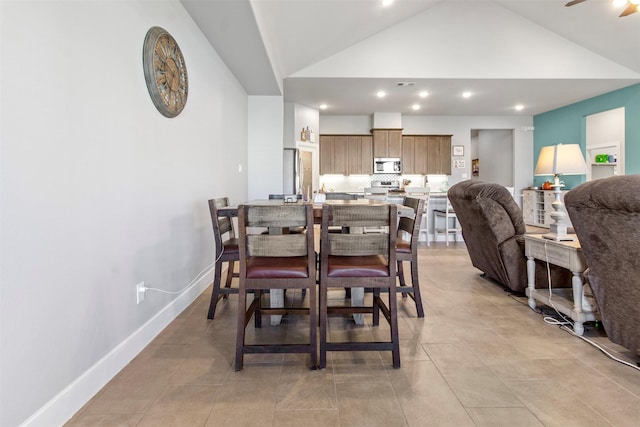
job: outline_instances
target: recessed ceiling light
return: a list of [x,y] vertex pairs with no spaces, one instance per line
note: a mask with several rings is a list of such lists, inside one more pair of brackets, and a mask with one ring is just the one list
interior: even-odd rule
[[377,97],[382,98],[383,98],[387,95],[386,94],[384,91],[381,91],[377,92]]
[[468,91],[466,91],[462,93],[462,97],[465,98],[470,98],[472,95],[472,93]]
[[422,98],[426,98],[428,96],[428,92],[426,91],[421,91],[419,94],[420,97]]
[[327,104],[320,104],[319,108],[323,110],[326,109],[327,109]]
[[394,1],[395,0],[382,0],[382,6],[386,7],[391,5]]
[[418,104],[414,104],[413,106],[412,104],[412,109],[414,110],[418,110],[420,109],[420,105]]
[[524,106],[521,104],[519,104],[515,106],[515,109],[518,111],[520,111],[524,109]]

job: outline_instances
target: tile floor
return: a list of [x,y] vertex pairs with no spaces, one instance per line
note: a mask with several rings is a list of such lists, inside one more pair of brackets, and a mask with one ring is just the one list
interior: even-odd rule
[[[529,309],[524,298],[512,297],[500,287],[480,277],[479,272],[472,267],[462,242],[445,248],[444,244],[420,247],[420,275],[425,304],[425,318],[417,319],[412,299],[400,299],[401,369],[393,370],[389,353],[330,353],[326,370],[312,371],[307,368],[308,358],[303,355],[246,355],[244,371],[233,371],[236,311],[235,295],[220,305],[214,322],[206,319],[210,291],[204,293],[67,423],[71,426],[380,426],[640,426],[640,372],[611,360],[595,348],[557,327],[545,323],[540,315]],[[303,332],[306,319],[285,319],[281,327],[266,326],[255,332],[250,323],[248,335],[293,336]],[[357,327],[348,319],[336,318],[330,322],[332,337],[346,334],[354,336],[387,332],[385,328]],[[585,334],[630,361],[630,352],[609,342],[600,330],[590,326]],[[344,293],[336,292],[332,298],[343,299]],[[302,296],[287,294],[292,301]]]

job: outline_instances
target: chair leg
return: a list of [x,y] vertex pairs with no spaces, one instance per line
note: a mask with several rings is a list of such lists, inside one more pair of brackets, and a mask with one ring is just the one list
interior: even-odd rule
[[222,262],[218,261],[215,266],[215,271],[214,275],[212,295],[209,308],[208,315],[208,319],[213,319],[215,315],[215,311],[220,293],[220,287],[222,266]]
[[263,290],[254,290],[254,301],[257,297],[258,298],[258,302],[257,307],[253,315],[254,315],[254,327],[257,328],[261,328],[262,326],[262,312],[261,308],[262,300]]
[[400,368],[400,359],[399,336],[397,314],[398,307],[397,306],[397,300],[396,287],[394,286],[389,289],[389,300],[390,322],[390,330],[391,340],[393,344],[392,347],[392,358],[393,368]]
[[417,316],[420,318],[424,317],[424,313],[419,283],[418,271],[418,267],[417,256],[413,256],[411,263],[411,272],[413,292],[414,299],[416,304]]
[[446,246],[450,245],[449,244],[449,218],[448,214],[445,214],[445,236]]
[[319,295],[320,311],[319,315],[320,333],[320,355],[319,368],[322,369],[326,368],[326,355],[327,333],[328,320],[327,307],[327,289],[320,284]]
[[[374,288],[373,291],[373,318],[372,322],[374,326],[379,326],[380,310],[379,300],[380,294],[380,288]],[[394,287],[394,293],[395,291],[395,285]]]
[[[228,264],[227,274],[226,279],[225,285],[226,289],[231,287],[232,279],[234,276],[234,266],[235,262],[233,261],[229,261]],[[223,299],[228,299],[228,293],[223,294]]]
[[246,289],[242,286],[240,286],[238,297],[237,323],[236,340],[236,349],[235,370],[239,371],[243,369],[243,351],[245,335],[246,300]]
[[[404,287],[407,286],[406,283],[404,275],[403,266],[403,262],[399,260],[397,262],[397,275],[399,279],[400,285],[400,286]],[[402,291],[402,297],[404,298],[406,297],[406,293]]]
[[311,369],[313,370],[317,369],[318,365],[317,360],[317,302],[316,298],[315,285],[309,289],[309,301],[310,343],[310,347]]

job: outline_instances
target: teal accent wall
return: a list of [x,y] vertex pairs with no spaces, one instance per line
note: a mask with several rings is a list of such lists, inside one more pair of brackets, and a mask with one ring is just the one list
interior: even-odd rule
[[[631,86],[537,115],[533,116],[534,132],[534,169],[542,146],[575,143],[580,143],[584,154],[586,150],[586,116],[625,106],[625,174],[640,174],[640,83]],[[571,189],[584,182],[586,177],[582,176],[565,176],[560,179],[565,182],[565,189]],[[534,176],[534,185],[540,185],[547,180],[552,181],[552,177]]]

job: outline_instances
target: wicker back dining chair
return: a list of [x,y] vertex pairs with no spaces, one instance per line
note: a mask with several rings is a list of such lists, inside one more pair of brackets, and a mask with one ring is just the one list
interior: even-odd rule
[[[392,351],[393,368],[400,368],[400,358],[397,313],[396,284],[396,236],[397,206],[390,204],[368,205],[337,205],[325,204],[323,208],[321,232],[320,294],[320,368],[326,368],[327,351]],[[372,314],[373,325],[378,325],[380,310],[390,325],[390,341],[328,341],[328,315],[340,314],[367,313]],[[352,287],[372,288],[373,292],[372,305],[364,307],[340,306],[328,306],[328,291],[332,288],[350,288]],[[361,228],[368,227],[389,227],[394,232],[378,233],[354,233],[355,227]],[[328,232],[330,226],[350,227],[350,234]],[[388,306],[381,297],[381,290],[388,290]]]
[[[239,259],[238,241],[235,234],[231,217],[219,216],[218,211],[218,207],[225,207],[229,206],[229,200],[226,196],[222,198],[208,200],[213,229],[215,249],[215,261],[213,287],[208,313],[208,319],[214,319],[218,301],[222,298],[227,299],[229,294],[234,293],[238,293],[238,289],[231,287],[233,277],[239,277],[238,273],[234,273],[234,265]],[[221,289],[222,269],[224,262],[228,263],[225,283],[225,287]]]
[[[242,370],[244,362],[244,353],[309,353],[311,368],[315,369],[317,365],[317,353],[316,330],[317,326],[316,277],[316,261],[314,249],[313,208],[312,204],[284,204],[280,205],[242,205],[238,207],[239,247],[240,267],[235,370]],[[302,344],[290,342],[249,344],[245,342],[247,325],[252,315],[256,316],[256,327],[261,326],[260,318],[262,314],[291,315],[309,315],[309,327],[308,342]],[[261,305],[263,292],[270,289],[294,289],[309,290],[309,307],[289,308],[268,308]],[[254,298],[248,309],[246,300],[248,291],[254,291]],[[303,233],[288,233],[288,228],[305,228]],[[266,234],[261,231],[265,226],[270,231]]]
[[[414,212],[414,217],[400,217],[398,227],[398,236],[396,244],[397,272],[400,284],[398,291],[401,292],[403,297],[409,296],[414,300],[418,317],[424,317],[424,313],[420,290],[419,281],[417,252],[421,221],[423,216],[426,199],[422,198],[405,197],[402,205],[412,208]],[[406,260],[410,263],[411,275],[411,286],[407,286],[405,279],[403,265]]]

